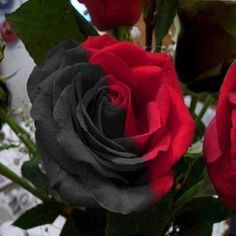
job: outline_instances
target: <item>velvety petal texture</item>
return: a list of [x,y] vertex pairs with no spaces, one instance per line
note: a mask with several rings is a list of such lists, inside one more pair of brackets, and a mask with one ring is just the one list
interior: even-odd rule
[[85,4],[92,19],[93,24],[100,30],[103,31],[115,28],[122,26],[133,26],[139,19],[141,15],[142,10],[141,5],[141,0],[77,0],[81,3]]
[[216,111],[216,115],[209,125],[206,132],[205,136],[204,147],[204,154],[207,165],[209,175],[211,180],[214,185],[217,192],[220,198],[224,203],[235,211],[236,211],[236,187],[235,189],[236,181],[236,131],[236,62],[234,62],[228,71],[220,91],[220,95],[218,105]]
[[194,123],[184,103],[177,77],[171,58],[167,55],[158,53],[150,53],[129,42],[120,42],[108,35],[90,38],[81,45],[71,41],[63,42],[51,51],[43,64],[35,67],[28,81],[28,91],[32,106],[31,114],[35,121],[36,131],[36,139],[51,186],[59,193],[62,199],[72,205],[90,207],[101,207],[113,212],[125,214],[142,210],[159,200],[171,189],[173,182],[172,167],[185,152],[192,142],[194,131]]

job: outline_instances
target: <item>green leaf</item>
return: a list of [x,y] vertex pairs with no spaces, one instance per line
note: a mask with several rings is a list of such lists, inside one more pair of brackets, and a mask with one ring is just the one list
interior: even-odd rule
[[32,208],[27,211],[16,220],[13,224],[13,225],[25,230],[28,229],[38,226],[44,225],[47,224],[52,224],[58,216],[62,213],[64,206],[64,204],[54,201],[50,201],[37,205],[36,207]]
[[[9,91],[7,87],[4,82],[0,80],[0,108],[7,110],[9,106]],[[1,123],[2,123],[1,121],[5,122],[6,121],[4,115],[2,114],[0,118],[0,129],[1,127]]]
[[164,198],[152,208],[144,212],[128,215],[122,215],[110,213],[108,214],[107,223],[106,236],[131,236],[135,235],[146,236],[151,236],[158,235],[159,231],[168,218],[172,210],[173,204],[172,197],[169,195]]
[[2,61],[4,57],[5,45],[4,41],[0,38],[0,61]]
[[0,82],[3,81],[3,82],[10,79],[17,74],[18,70],[13,73],[9,75],[1,75],[0,73]]
[[204,184],[203,185],[201,189],[197,195],[197,197],[201,197],[210,196],[217,195],[217,194],[213,185],[208,175],[208,173],[206,169],[205,169],[203,173]]
[[196,236],[210,236],[212,233],[212,228],[214,223],[220,222],[232,216],[232,211],[223,205],[220,200],[211,196],[206,197],[195,198],[184,206],[175,218],[174,224],[174,228],[179,228],[179,232],[177,235],[183,236],[187,236],[191,235]]
[[78,26],[79,31],[82,33],[85,38],[88,38],[90,36],[96,36],[100,35],[98,33],[91,23],[86,20],[76,9],[72,6],[75,16]]
[[1,87],[1,84],[0,86],[0,102],[2,102],[6,101],[7,97],[6,91]]
[[34,157],[28,161],[24,162],[24,163],[21,169],[22,173],[23,178],[24,177],[32,183],[36,188],[38,190],[45,193],[47,189],[47,180],[45,175],[41,170],[39,166],[40,165],[40,161],[39,158]]
[[198,156],[200,157],[192,158],[184,157],[179,160],[175,166],[174,169],[176,177],[176,183],[178,187],[178,190],[175,198],[177,199],[183,194],[191,188],[200,181],[204,179],[204,185],[206,181],[204,174],[205,172],[205,164],[202,156]]
[[179,225],[180,224],[191,225],[200,222],[210,223],[211,224],[220,222],[232,216],[232,211],[228,208],[222,204],[220,200],[214,197],[210,196],[206,197],[202,197],[194,199],[184,206],[177,216]]
[[[202,155],[200,158],[194,159],[192,160],[190,165],[186,171],[185,180],[183,180],[182,185],[183,185],[181,190],[180,192],[181,194],[186,191],[190,188],[192,187],[204,178],[205,163],[204,162]],[[205,179],[204,179],[204,183],[205,183]]]
[[191,187],[184,192],[177,200],[175,204],[176,204],[176,208],[178,209],[182,207],[184,205],[193,199],[199,192],[204,183],[204,180],[202,179],[199,181]]
[[[19,147],[21,145],[19,144],[2,144],[4,145],[0,145],[0,151],[7,150]],[[1,87],[0,90],[1,92]]]
[[[28,51],[37,64],[43,61],[49,50],[60,42],[66,39],[72,39],[76,40],[80,42],[86,39],[89,34],[88,27],[85,30],[84,28],[86,24],[82,24],[79,29],[77,23],[73,10],[74,11],[68,0],[30,0],[25,3],[17,10],[11,14],[7,15],[7,19],[11,25],[16,31],[18,35],[24,43]],[[86,32],[86,35],[83,34]]]
[[60,236],[74,236],[74,235],[78,236],[82,236],[82,235],[79,230],[74,221],[71,217],[68,217],[66,222],[63,227],[62,232],[61,230]]
[[213,224],[205,223],[199,223],[189,228],[188,227],[180,228],[180,232],[176,235],[183,236],[211,236],[212,234]]
[[156,15],[157,13],[156,20],[155,30],[156,42],[156,50],[159,51],[160,51],[162,43],[163,38],[165,37],[168,32],[169,29],[172,24],[177,12],[178,4],[178,0],[163,0],[161,5],[160,6],[159,10],[157,10]]
[[[236,12],[236,3],[234,2],[233,2],[226,4],[225,2],[221,2],[216,4],[218,5],[215,7],[215,11],[214,18],[219,25],[227,32],[230,34],[236,39],[236,16],[235,18]],[[226,13],[228,14],[225,14]]]

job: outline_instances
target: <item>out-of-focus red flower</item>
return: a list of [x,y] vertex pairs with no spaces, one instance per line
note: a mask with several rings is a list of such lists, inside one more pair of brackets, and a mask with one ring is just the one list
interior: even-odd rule
[[213,183],[218,194],[220,198],[226,205],[230,207],[234,210],[236,210],[236,190],[235,186],[236,180],[236,115],[236,61],[231,66],[228,72],[221,88],[220,95],[215,118],[211,122],[208,127],[205,135],[204,150],[204,154],[210,178]]
[[80,2],[86,5],[91,16],[93,24],[100,30],[103,31],[107,30],[121,26],[132,26],[137,22],[141,15],[141,0],[85,0],[77,0]]

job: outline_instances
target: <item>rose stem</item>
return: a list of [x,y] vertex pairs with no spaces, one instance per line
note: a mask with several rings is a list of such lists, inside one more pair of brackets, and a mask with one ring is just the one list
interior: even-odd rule
[[191,174],[192,168],[194,165],[198,160],[199,159],[195,159],[190,165],[188,169],[182,182],[181,184],[182,188],[186,183],[188,179],[190,174]]
[[146,23],[145,36],[145,41],[146,51],[151,51],[152,47],[153,34],[154,26],[154,16],[156,5],[156,1],[154,0],[152,0],[150,4],[150,5],[147,6],[147,14],[144,19],[145,25]]
[[199,97],[196,95],[192,95],[191,97],[191,101],[190,105],[189,110],[192,116],[193,118],[195,114],[195,110],[197,105],[198,99]]
[[211,95],[207,95],[207,97],[203,106],[201,110],[195,120],[196,125],[196,129],[197,128],[201,121],[201,120],[205,114],[210,104],[212,103],[213,99]]
[[6,109],[2,108],[0,108],[0,118],[7,123],[14,132],[18,137],[24,144],[27,148],[30,154],[31,154],[34,156],[36,156],[38,154],[37,149],[35,145],[32,141],[29,134],[28,135],[27,131],[20,126],[7,112]]
[[126,40],[130,41],[130,27],[116,27],[118,28],[114,28],[111,32],[119,41],[123,41]]
[[27,182],[27,180],[22,177],[21,177],[17,175],[12,171],[4,165],[1,162],[0,165],[0,174],[6,177],[11,180],[15,183],[17,184],[28,191],[29,192],[36,197],[44,201],[48,200],[47,196],[37,190]]

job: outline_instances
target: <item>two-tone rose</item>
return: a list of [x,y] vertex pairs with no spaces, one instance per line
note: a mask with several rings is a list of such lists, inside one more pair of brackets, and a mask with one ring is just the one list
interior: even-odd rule
[[59,193],[63,200],[73,205],[91,207],[102,207],[112,212],[127,213],[141,210],[163,197],[171,188],[173,184],[173,177],[172,168],[180,157],[184,154],[192,142],[194,131],[194,123],[184,103],[179,84],[171,57],[160,53],[150,53],[129,42],[119,42],[110,36],[105,36],[90,38],[81,45],[75,42],[69,41],[60,44],[51,51],[43,64],[34,68],[28,83],[28,91],[32,104],[32,116],[35,121],[37,142],[51,186]]

